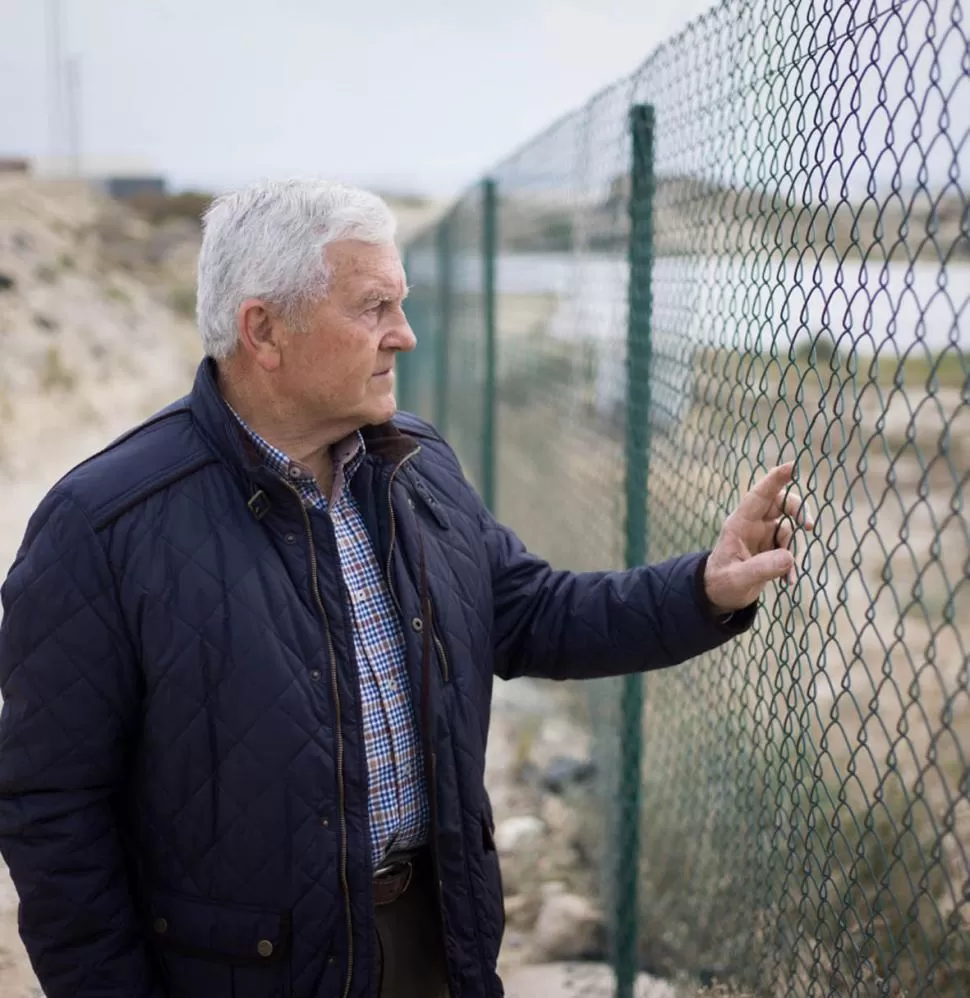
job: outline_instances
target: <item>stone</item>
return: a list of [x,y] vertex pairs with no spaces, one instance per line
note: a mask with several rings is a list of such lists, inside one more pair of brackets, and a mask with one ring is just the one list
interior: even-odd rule
[[553,897],[567,893],[567,886],[564,882],[557,880],[551,880],[542,883],[539,887],[539,895],[543,903]]
[[55,320],[47,316],[40,314],[34,315],[34,324],[39,328],[47,332],[56,332],[59,328],[59,323]]
[[556,756],[550,762],[540,778],[540,784],[544,790],[555,794],[559,794],[572,785],[584,784],[589,782],[595,774],[595,766],[591,760],[564,756]]
[[547,895],[543,900],[534,931],[534,944],[536,951],[548,960],[569,960],[589,955],[599,947],[602,925],[602,915],[592,902],[576,894],[556,892]]
[[535,738],[530,746],[529,761],[541,774],[548,774],[551,769],[561,772],[567,767],[581,767],[588,763],[591,753],[591,738],[589,732],[582,729],[569,718],[560,714],[552,713],[545,716]]
[[[602,963],[568,962],[554,962],[545,964],[521,966],[503,974],[506,998],[576,998],[581,995],[615,995],[616,981],[612,968]],[[634,988],[634,998],[676,998],[676,988],[668,982],[642,973],[637,976]]]
[[570,837],[574,834],[577,823],[575,814],[559,796],[550,796],[543,797],[540,807],[540,815],[542,820],[554,834]]
[[546,827],[543,821],[537,817],[530,815],[521,815],[508,818],[498,824],[495,830],[494,837],[496,848],[499,853],[514,853],[537,843],[541,840],[545,833]]

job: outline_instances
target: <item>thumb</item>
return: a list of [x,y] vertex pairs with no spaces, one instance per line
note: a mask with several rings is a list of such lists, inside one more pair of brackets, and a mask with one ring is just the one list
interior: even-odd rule
[[783,549],[776,549],[756,554],[736,567],[736,576],[739,583],[746,587],[751,586],[756,586],[760,587],[775,579],[785,577],[794,566],[794,557],[790,551]]

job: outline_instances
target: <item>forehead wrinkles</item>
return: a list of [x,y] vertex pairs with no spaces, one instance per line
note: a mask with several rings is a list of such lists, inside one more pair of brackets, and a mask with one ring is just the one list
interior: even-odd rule
[[395,255],[388,252],[375,252],[355,247],[341,247],[340,251],[334,253],[331,262],[334,290],[340,287],[352,294],[369,293],[403,296],[406,290],[405,276],[401,262]]

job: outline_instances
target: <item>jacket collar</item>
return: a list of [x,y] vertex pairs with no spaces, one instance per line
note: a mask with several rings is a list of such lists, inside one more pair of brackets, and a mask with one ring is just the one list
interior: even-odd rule
[[[219,388],[215,361],[207,357],[199,365],[189,400],[189,408],[204,433],[220,455],[231,464],[254,476],[262,466],[262,458],[255,446],[226,405]],[[397,464],[414,451],[419,444],[414,438],[400,430],[391,420],[381,424],[361,428],[368,456],[374,457]]]

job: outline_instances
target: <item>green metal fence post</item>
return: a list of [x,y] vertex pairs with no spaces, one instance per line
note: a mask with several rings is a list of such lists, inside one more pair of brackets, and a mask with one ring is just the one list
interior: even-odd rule
[[[654,192],[654,109],[642,104],[631,109],[632,162],[631,169],[626,412],[626,562],[630,568],[645,563],[648,547],[647,487],[648,483],[650,416],[650,383],[653,238],[652,215]],[[641,674],[624,677],[622,694],[620,764],[620,815],[617,846],[615,966],[618,998],[633,998],[638,961],[638,893],[640,844],[643,683]]]
[[435,345],[435,363],[434,422],[439,433],[444,436],[448,433],[449,371],[448,350],[453,316],[452,299],[452,268],[450,228],[451,215],[440,221],[436,234],[438,318]]
[[497,219],[496,214],[496,183],[492,178],[486,178],[483,183],[482,200],[483,307],[485,331],[485,372],[483,410],[483,441],[481,479],[483,501],[488,509],[494,512],[495,506],[496,440],[496,375],[497,371],[496,308]]

